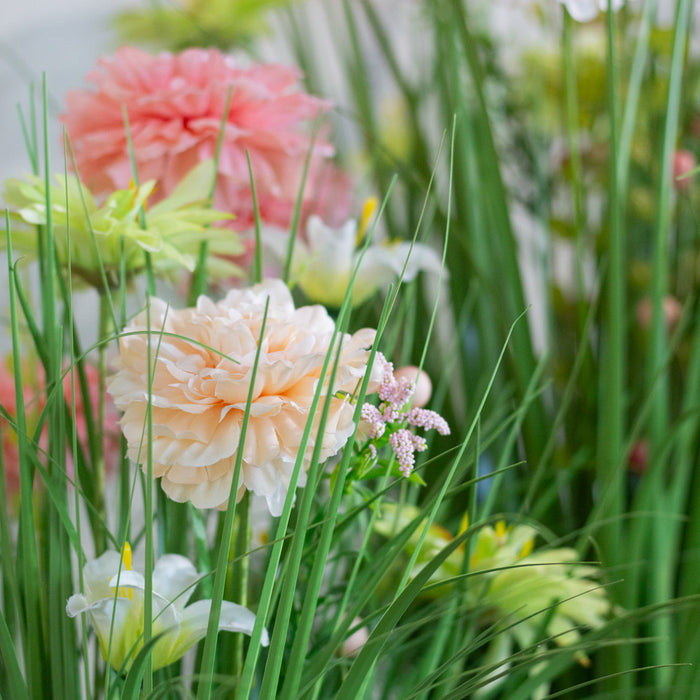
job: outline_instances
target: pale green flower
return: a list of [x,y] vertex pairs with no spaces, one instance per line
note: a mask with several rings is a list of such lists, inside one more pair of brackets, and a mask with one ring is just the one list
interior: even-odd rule
[[[68,601],[65,612],[71,617],[87,612],[98,635],[103,656],[115,670],[128,670],[143,644],[145,579],[141,573],[131,570],[131,551],[127,542],[122,555],[115,551],[108,551],[85,565],[83,575],[85,592],[73,595]],[[152,652],[153,668],[157,669],[173,663],[206,635],[212,600],[201,600],[186,606],[200,575],[188,559],[180,555],[168,554],[159,559],[154,568],[152,580],[153,602],[153,636],[162,635],[155,644]],[[254,613],[244,607],[228,601],[222,601],[219,630],[252,634],[255,618]],[[266,630],[262,642],[265,646],[269,643]]]
[[179,0],[175,2],[170,1],[149,3],[147,7],[124,11],[117,16],[116,25],[126,43],[144,42],[172,50],[178,50],[190,47],[211,46],[224,50],[247,44],[252,39],[268,30],[267,15],[271,9],[293,4],[296,0]]
[[[66,266],[70,255],[72,271],[93,286],[101,287],[100,260],[110,285],[118,285],[120,260],[123,253],[126,272],[131,275],[145,269],[145,252],[150,252],[154,270],[157,274],[166,274],[176,269],[194,270],[202,243],[207,242],[209,256],[207,262],[209,274],[216,277],[228,277],[241,274],[240,269],[228,259],[219,256],[235,256],[243,252],[243,247],[234,231],[210,226],[215,222],[232,218],[230,214],[213,210],[206,203],[208,190],[214,174],[212,161],[205,161],[192,170],[180,183],[170,196],[151,207],[146,206],[147,199],[157,185],[151,180],[138,187],[113,192],[100,206],[89,190],[74,175],[56,175],[57,184],[50,187],[52,229],[59,261]],[[46,189],[43,177],[29,176],[25,179],[11,179],[5,182],[4,198],[13,215],[12,236],[13,249],[18,253],[33,256],[37,254],[37,237],[34,225],[47,225]],[[145,211],[145,228],[141,225],[141,207]]]
[[[599,567],[578,562],[578,554],[573,548],[533,549],[538,530],[528,525],[507,526],[502,520],[494,526],[484,526],[472,537],[468,572],[483,572],[472,579],[465,589],[469,604],[485,609],[485,619],[508,627],[507,631],[523,649],[550,636],[560,646],[570,645],[580,639],[580,628],[595,629],[602,627],[613,609],[606,592],[594,579],[600,575]],[[415,506],[384,504],[380,518],[376,519],[375,530],[388,537],[406,527],[419,513]],[[412,574],[412,578],[454,538],[444,527],[434,524],[429,528]],[[450,555],[430,579],[431,584],[462,574],[466,549],[464,543]],[[406,543],[406,550],[411,554],[415,549],[425,525],[424,520]],[[459,532],[467,530],[466,516]],[[440,594],[445,588],[435,588],[432,594]]]
[[[359,225],[353,220],[349,220],[339,230],[328,227],[318,216],[310,216],[306,228],[306,242],[296,238],[291,265],[291,282],[299,286],[310,301],[337,309],[342,305],[355,267],[362,251],[362,241],[367,215]],[[365,252],[360,264],[352,291],[352,305],[356,306],[367,300],[379,290],[398,280],[406,264],[403,280],[407,282],[413,280],[421,270],[438,274],[441,268],[440,258],[434,250],[425,245],[416,242],[411,249],[411,242],[379,240],[377,236]],[[289,235],[275,231],[265,232],[263,243],[279,263],[285,259]]]

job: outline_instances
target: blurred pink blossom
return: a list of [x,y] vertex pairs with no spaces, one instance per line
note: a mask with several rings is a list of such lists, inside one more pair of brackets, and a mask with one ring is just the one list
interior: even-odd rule
[[[18,438],[13,424],[17,415],[17,405],[13,369],[3,361],[0,365],[0,404],[13,420],[12,424],[0,414],[0,427],[2,434],[2,449],[8,496],[11,497],[18,492],[20,487]],[[23,367],[23,398],[28,431],[31,436],[46,405],[45,376],[41,364],[35,368]],[[105,467],[108,473],[117,470],[120,450],[120,431],[118,425],[119,414],[110,396],[105,395],[105,422],[103,428],[104,441],[103,445]],[[78,442],[84,451],[88,451],[88,426],[85,410],[86,406],[80,389],[76,371],[74,380],[76,385],[75,404],[75,423]],[[85,362],[84,366],[90,399],[91,409],[96,414],[97,409],[99,373],[94,365]],[[67,373],[63,381],[63,393],[67,406],[72,410],[72,393],[71,374]],[[39,454],[47,449],[48,443],[47,431],[45,427],[39,438]],[[73,459],[67,444],[66,464],[69,477],[73,478]],[[69,441],[72,436],[68,433]]]
[[[230,107],[224,130],[214,202],[216,208],[231,212],[237,217],[232,226],[239,231],[249,230],[255,221],[246,154],[250,154],[262,222],[283,227],[289,226],[301,182],[304,165],[312,140],[312,122],[329,108],[329,103],[299,90],[297,69],[276,65],[238,65],[234,59],[214,49],[189,49],[177,54],[165,52],[155,56],[129,46],[120,48],[112,57],[103,57],[86,78],[96,89],[72,91],[67,97],[67,111],[61,116],[70,138],[80,176],[97,194],[129,186],[132,174],[122,107],[127,110],[139,180],[157,179],[156,199],[169,195],[179,181],[197,162],[214,157],[228,91],[232,87]],[[334,154],[332,145],[325,139],[323,128],[315,140],[304,198],[306,208],[313,208],[321,190],[328,189],[328,197],[334,198],[335,184],[344,178],[327,159]]]
[[688,175],[697,167],[697,161],[693,153],[684,149],[678,149],[674,154],[672,163],[673,177],[673,181],[675,188],[679,191],[684,192],[689,191],[693,183],[693,178]]
[[[673,332],[682,314],[682,307],[679,301],[673,295],[667,295],[662,298],[661,305],[662,314],[666,323],[667,332]],[[653,301],[650,296],[645,296],[637,305],[636,312],[637,322],[642,329],[647,330],[651,327],[653,316]]]
[[633,445],[628,455],[628,469],[629,471],[638,475],[643,475],[646,471],[649,464],[650,448],[648,440],[643,438],[636,441]]

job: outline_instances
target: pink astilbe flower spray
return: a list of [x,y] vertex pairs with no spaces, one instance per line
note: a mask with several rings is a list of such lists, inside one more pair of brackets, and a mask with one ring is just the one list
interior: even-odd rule
[[378,449],[387,444],[391,447],[398,466],[399,473],[408,479],[412,475],[415,464],[415,453],[427,450],[426,438],[414,434],[409,428],[413,427],[425,430],[435,430],[442,435],[448,435],[450,431],[449,425],[437,412],[419,407],[410,407],[416,391],[416,378],[423,375],[415,371],[394,373],[393,365],[381,353],[377,353],[375,361],[379,366],[383,377],[382,382],[377,392],[380,400],[379,407],[366,402],[361,409],[360,433],[369,439],[360,451],[365,459],[361,460],[360,479],[376,463],[378,456]]

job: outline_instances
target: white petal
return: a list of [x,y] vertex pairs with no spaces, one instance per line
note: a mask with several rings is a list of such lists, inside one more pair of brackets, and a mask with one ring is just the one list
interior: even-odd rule
[[179,609],[184,608],[194,589],[194,584],[199,580],[199,574],[190,560],[183,556],[175,554],[166,554],[157,561],[153,573],[153,589]]
[[321,261],[328,264],[332,269],[337,269],[341,266],[349,266],[355,247],[357,226],[355,220],[349,220],[338,230],[325,225],[318,216],[313,215],[309,217],[306,229],[311,256],[318,256]]
[[599,9],[594,0],[560,0],[565,4],[568,11],[572,18],[579,22],[587,22],[592,20],[597,16]]
[[[114,576],[110,581],[111,587],[109,601],[114,601],[114,589],[119,588],[121,593],[116,600],[126,599],[141,607],[143,603],[145,580],[141,573],[129,570],[121,571],[120,576]],[[180,616],[180,607],[164,596],[156,587],[154,582],[152,593],[152,618],[154,622],[154,631],[157,625],[160,629],[168,629],[179,626]],[[123,593],[129,591],[128,596]]]
[[374,280],[375,287],[385,285],[392,281],[401,274],[405,265],[404,281],[411,281],[421,271],[426,271],[438,274],[441,268],[441,261],[436,252],[427,246],[416,243],[411,249],[411,244],[407,242],[378,246],[369,248],[364,258],[358,276],[367,277]]
[[89,602],[93,602],[104,598],[108,598],[113,595],[113,591],[110,587],[109,581],[119,570],[121,555],[113,549],[105,552],[96,559],[88,562],[83,569],[83,577],[85,594]]
[[75,594],[69,598],[66,607],[66,612],[69,617],[73,617],[89,609],[90,605],[86,597],[81,594]]
[[123,568],[122,571],[110,578],[108,583],[111,596],[105,596],[108,597],[113,597],[115,588],[119,587],[132,588],[143,590],[145,587],[145,579],[141,573]]
[[122,597],[99,600],[90,607],[89,613],[93,624],[98,634],[103,655],[106,659],[108,648],[110,653],[109,662],[114,668],[118,670],[137,642],[142,629],[142,608],[141,604]]
[[[182,618],[179,637],[175,646],[173,647],[171,661],[178,659],[197,642],[206,636],[212,600],[202,600],[194,603],[186,608]],[[235,632],[241,632],[251,636],[255,622],[255,614],[246,608],[228,601],[222,601],[219,630]],[[262,640],[263,646],[267,646],[269,642],[268,630],[264,630]]]
[[[270,513],[273,517],[279,517],[282,513],[287,493],[287,489],[278,478],[274,492],[265,495]],[[292,498],[295,499],[295,494]]]

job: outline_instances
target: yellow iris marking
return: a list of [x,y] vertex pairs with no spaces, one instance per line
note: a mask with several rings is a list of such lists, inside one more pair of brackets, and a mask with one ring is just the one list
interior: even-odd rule
[[524,558],[528,556],[533,551],[534,547],[534,539],[530,537],[524,544],[520,552],[519,557]]
[[130,571],[132,568],[132,551],[129,542],[125,541],[121,553],[123,562],[125,569]]
[[458,536],[464,533],[469,527],[469,514],[467,510],[464,514],[461,520],[458,532],[457,534]]
[[[132,567],[132,551],[129,542],[125,541],[121,551],[121,555],[123,566],[123,570],[131,571]],[[133,591],[129,588],[121,587],[119,594],[123,597],[133,600]]]
[[357,228],[356,239],[356,246],[359,246],[364,237],[368,227],[370,220],[374,214],[378,206],[378,199],[373,196],[366,198],[363,206],[361,218]]

